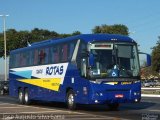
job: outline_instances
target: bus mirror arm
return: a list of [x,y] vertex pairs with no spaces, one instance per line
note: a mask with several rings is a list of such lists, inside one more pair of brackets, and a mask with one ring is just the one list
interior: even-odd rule
[[145,67],[151,66],[151,55],[148,54],[143,52],[140,52],[138,53],[139,55],[142,54],[146,55],[146,66]]

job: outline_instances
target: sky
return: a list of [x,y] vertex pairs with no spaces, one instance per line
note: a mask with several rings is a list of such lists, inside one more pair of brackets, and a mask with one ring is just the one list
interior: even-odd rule
[[[152,52],[151,48],[155,46],[158,40],[158,36],[160,36],[160,11],[159,7],[160,3],[160,0],[101,0],[0,0],[0,14],[10,15],[6,19],[6,29],[15,29],[18,31],[23,30],[27,30],[29,31],[35,28],[47,29],[51,31],[55,31],[59,33],[71,33],[75,31],[79,31],[84,34],[92,33],[92,30],[95,26],[105,24],[109,25],[120,24],[125,24],[129,29],[131,39],[132,38],[140,45],[139,47],[140,51],[148,53]],[[3,68],[4,63],[1,58],[0,63],[0,73],[3,73]],[[1,17],[0,22],[0,32],[3,32],[3,23]]]

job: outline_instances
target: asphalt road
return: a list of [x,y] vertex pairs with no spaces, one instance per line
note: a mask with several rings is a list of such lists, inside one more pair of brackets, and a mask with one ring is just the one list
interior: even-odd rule
[[0,96],[0,120],[47,120],[51,119],[56,120],[56,119],[61,120],[61,119],[66,120],[160,120],[160,98],[153,98],[147,97],[142,99],[140,103],[132,104],[121,104],[119,110],[115,111],[109,111],[109,109],[104,105],[95,105],[89,106],[83,105],[79,105],[77,110],[73,111],[68,110],[65,105],[66,104],[61,103],[49,102],[50,103],[42,102],[35,102],[34,104],[27,106],[18,104],[17,99],[9,97],[10,96]]

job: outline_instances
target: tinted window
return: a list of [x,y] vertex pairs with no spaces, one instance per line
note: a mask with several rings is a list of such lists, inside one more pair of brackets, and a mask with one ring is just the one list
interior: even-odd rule
[[70,61],[73,55],[73,52],[75,48],[75,43],[70,43],[69,46],[69,51],[68,58]]
[[24,66],[29,66],[30,64],[30,52],[28,50],[26,53],[26,65]]
[[68,46],[69,45],[66,44],[62,45],[61,54],[61,62],[66,62],[68,59]]
[[10,64],[10,68],[16,67],[15,66],[15,60],[16,62],[15,57],[16,59],[15,55],[10,55],[10,62],[9,60]]
[[38,55],[38,64],[44,64],[45,62],[45,60],[46,54],[44,49],[40,49]]
[[27,51],[23,51],[20,53],[15,54],[10,56],[10,67],[21,67],[32,66],[48,64],[52,64],[64,62],[70,61],[73,55],[73,54],[75,47],[76,42],[71,42],[69,43],[59,44],[53,45],[50,47],[42,48],[38,49],[34,49]]
[[50,48],[50,60],[52,64],[54,63],[58,63],[59,61],[59,46],[54,46]]
[[16,54],[16,58],[15,61],[16,59],[15,63],[15,67],[18,67],[20,62],[19,63],[20,59],[20,54],[18,54],[20,53]]
[[32,51],[30,51],[30,56],[29,65],[31,65],[29,66],[34,65],[34,52]]
[[37,65],[38,63],[38,50],[35,49],[33,52],[34,52],[34,65]]
[[45,64],[49,64],[49,48],[45,48]]

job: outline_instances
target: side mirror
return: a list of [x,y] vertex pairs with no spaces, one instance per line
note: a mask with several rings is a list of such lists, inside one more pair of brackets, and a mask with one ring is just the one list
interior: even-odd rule
[[147,65],[150,66],[151,66],[151,57],[148,53],[147,55]]
[[144,67],[152,66],[151,65],[151,55],[147,54],[148,53],[139,52],[139,55],[145,55],[146,57],[145,62],[145,66]]

